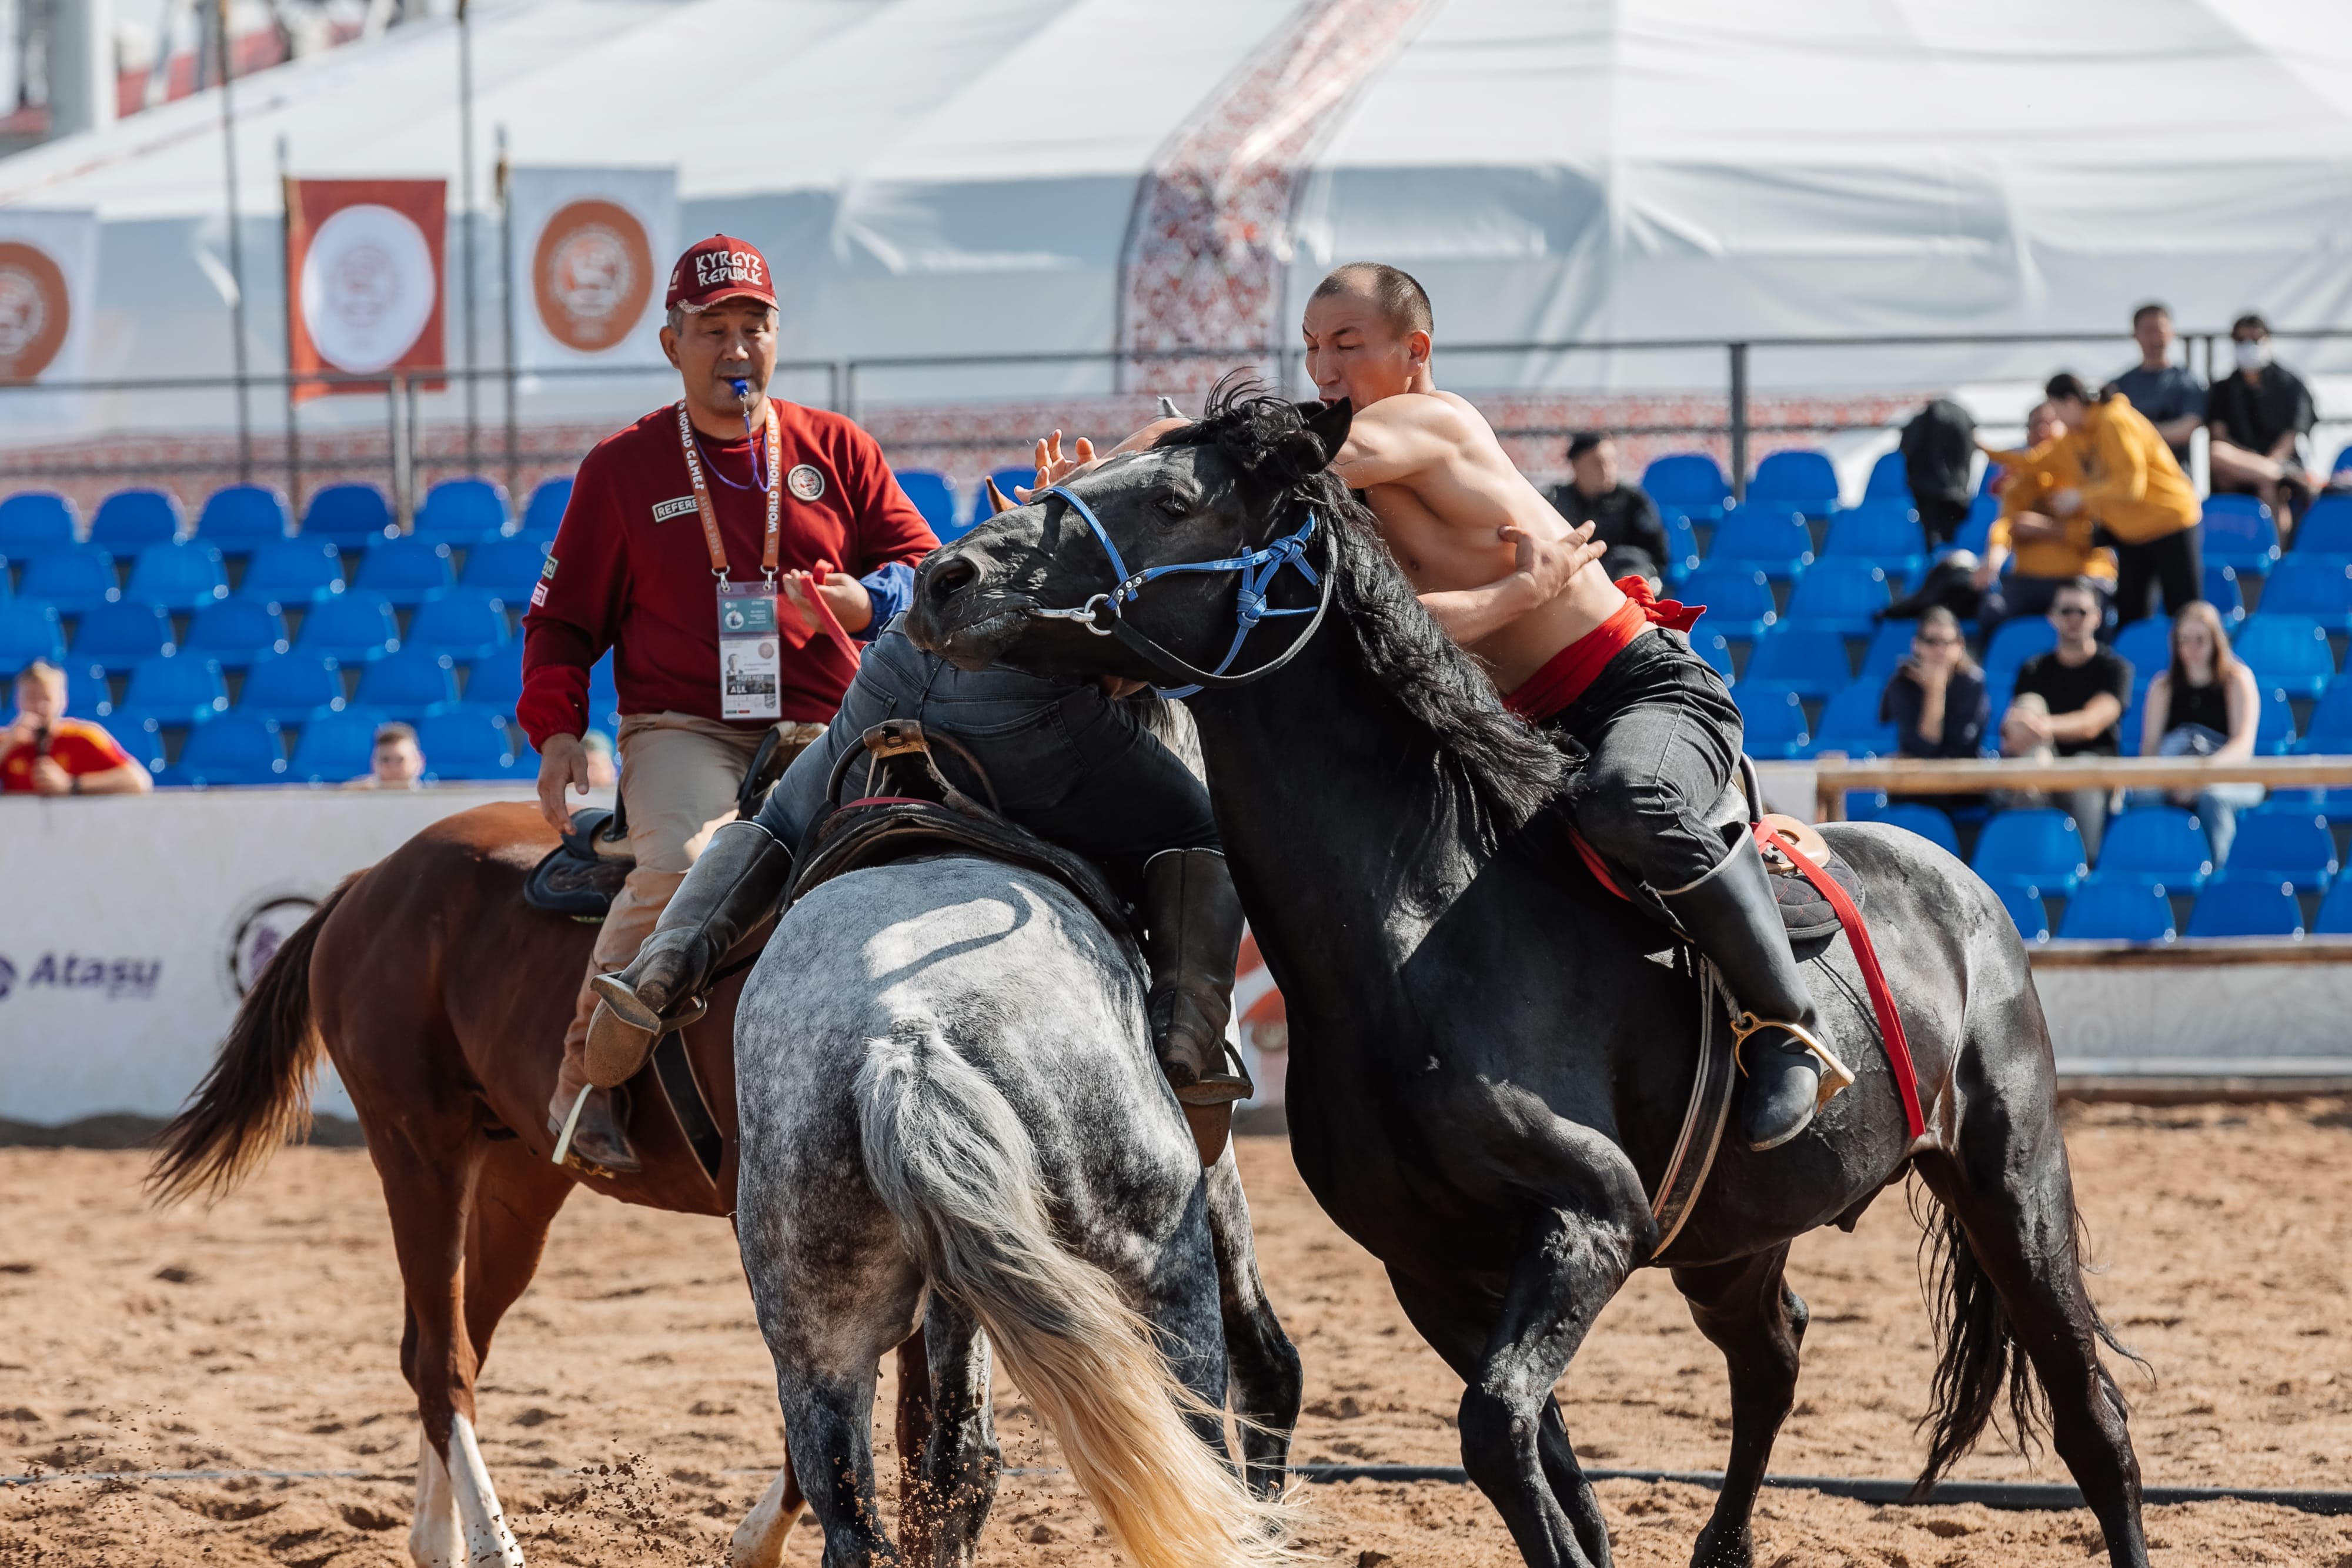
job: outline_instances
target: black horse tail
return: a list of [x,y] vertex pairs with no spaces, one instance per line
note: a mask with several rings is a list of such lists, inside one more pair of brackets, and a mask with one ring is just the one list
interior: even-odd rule
[[200,1192],[214,1199],[225,1196],[254,1171],[278,1145],[307,1131],[310,1124],[310,1095],[323,1048],[311,1014],[310,973],[318,935],[352,884],[348,879],[327,897],[271,957],[246,998],[214,1063],[187,1103],[160,1135],[146,1185],[152,1201],[171,1206]]
[[[1938,1478],[1975,1446],[1988,1426],[1995,1423],[2005,1384],[2011,1434],[2020,1451],[2032,1450],[2049,1428],[2049,1403],[2037,1374],[2021,1345],[1993,1282],[1972,1251],[1958,1216],[1930,1197],[1926,1214],[1917,1213],[1923,1189],[1914,1188],[1914,1208],[1924,1228],[1938,1354],[1928,1415],[1918,1424],[1931,1431],[1929,1456],[1909,1496],[1922,1501]],[[2105,1346],[2145,1367],[2147,1363],[2121,1343],[2085,1296],[2092,1328]],[[2086,1230],[2078,1209],[2073,1215],[2072,1256],[2077,1268],[2087,1249]],[[2120,1392],[2108,1378],[2108,1391],[2118,1410],[2126,1408]]]

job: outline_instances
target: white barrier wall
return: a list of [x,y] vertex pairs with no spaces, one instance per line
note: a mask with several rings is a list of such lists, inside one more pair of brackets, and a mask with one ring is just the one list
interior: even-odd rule
[[[244,987],[282,939],[346,873],[374,862],[434,820],[489,801],[531,800],[528,787],[467,787],[398,791],[249,789],[165,792],[143,797],[0,799],[0,1119],[50,1124],[108,1113],[169,1115],[201,1076],[231,1020]],[[330,1071],[322,1079],[317,1109],[349,1115],[352,1109]]]

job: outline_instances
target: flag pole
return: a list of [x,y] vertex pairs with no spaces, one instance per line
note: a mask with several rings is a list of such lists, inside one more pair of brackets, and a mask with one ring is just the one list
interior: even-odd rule
[[519,485],[516,298],[514,285],[512,214],[510,202],[511,168],[509,156],[507,128],[502,124],[497,128],[496,193],[501,209],[500,252],[502,357],[505,405],[505,481],[511,499]]
[[232,349],[236,393],[240,483],[249,483],[252,476],[252,441],[248,404],[248,371],[235,134],[236,129],[232,90],[233,63],[229,28],[229,0],[217,0],[215,8],[218,37],[221,111],[224,145],[227,240],[232,287]]
[[466,294],[464,329],[467,471],[479,472],[478,388],[478,366],[475,164],[473,76],[468,0],[457,0],[461,140],[461,193]]
[[285,387],[285,413],[289,504],[299,512],[300,502],[299,453],[294,356],[297,302],[297,278],[294,267],[294,244],[295,182],[290,173],[288,139],[282,133],[276,141],[277,163],[280,184],[284,324],[288,379]]

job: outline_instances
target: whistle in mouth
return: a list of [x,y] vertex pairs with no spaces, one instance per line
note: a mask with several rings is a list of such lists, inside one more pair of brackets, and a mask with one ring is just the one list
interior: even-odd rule
[[747,402],[750,401],[751,392],[748,380],[740,378],[731,380],[730,385],[736,396],[740,400]]

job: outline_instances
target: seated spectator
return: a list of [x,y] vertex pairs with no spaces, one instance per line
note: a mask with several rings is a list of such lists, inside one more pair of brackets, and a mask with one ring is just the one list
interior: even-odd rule
[[2092,542],[2095,526],[2085,513],[2063,520],[2050,514],[2051,497],[2062,490],[2079,490],[2084,479],[2074,443],[2046,400],[2028,414],[2026,449],[2020,451],[1988,450],[2003,470],[2000,484],[2000,511],[1989,531],[1986,552],[1969,580],[1983,595],[1978,612],[1987,643],[2000,622],[2011,616],[2045,616],[2058,590],[2071,582],[2090,581],[2102,595],[2111,590],[2116,570],[2113,552]]
[[2211,489],[2216,494],[2255,494],[2274,510],[2284,538],[2309,498],[2326,487],[2326,478],[2308,470],[2300,448],[2315,423],[2315,409],[2308,388],[2296,375],[2273,361],[2267,325],[2259,315],[2248,314],[2233,323],[2231,333],[2236,369],[2210,387],[2207,401]]
[[1958,622],[1949,610],[1937,605],[1922,612],[1909,655],[1891,678],[1881,699],[1881,720],[1897,725],[1899,752],[1904,756],[1926,758],[1973,758],[1979,754],[1989,718],[1989,700],[1981,671],[1969,653]]
[[1571,524],[1593,523],[1595,541],[1609,547],[1602,565],[1611,577],[1641,576],[1657,591],[1671,553],[1655,502],[1638,487],[1621,484],[1613,439],[1604,432],[1587,432],[1573,436],[1566,449],[1573,478],[1549,491],[1549,500]]
[[426,764],[415,729],[404,722],[381,725],[374,735],[369,774],[349,781],[347,789],[411,789],[419,788]]
[[2084,513],[2096,525],[2096,540],[2115,546],[2118,565],[2116,593],[2118,624],[2128,624],[2151,613],[2154,594],[2160,584],[2167,613],[2176,616],[2202,597],[2200,505],[2189,479],[2153,425],[2113,386],[2094,394],[2074,375],[2061,372],[2047,383],[2044,393],[2055,417],[2065,426],[2084,478],[2078,486],[2059,488],[2047,497],[2050,515],[2066,522]]
[[600,730],[590,728],[582,737],[590,789],[593,790],[610,789],[617,787],[619,773],[612,740]]
[[2132,317],[2133,334],[2141,352],[2141,363],[2116,377],[2114,383],[2159,432],[2185,473],[2190,465],[2190,436],[2205,422],[2207,397],[2205,385],[2192,371],[2169,361],[2177,337],[2168,308],[2158,301],[2140,305]]
[[[2118,723],[2130,698],[2132,666],[2097,641],[2099,601],[2095,590],[2085,581],[2061,586],[2049,612],[2059,640],[2054,650],[2029,660],[2020,671],[2012,700],[2001,724],[2000,748],[2004,757],[2039,760],[2084,755],[2114,756],[2118,752]],[[2109,789],[2095,787],[2049,794],[2039,791],[2003,791],[2006,807],[2057,803],[2073,815],[2088,851],[2095,859],[2108,805]]]
[[15,681],[16,715],[0,736],[0,792],[32,793],[48,796],[149,792],[154,787],[148,771],[100,725],[65,716],[68,687],[65,671],[42,659],[25,666]]
[[1972,500],[1971,472],[1976,446],[1976,423],[1964,406],[1946,398],[1932,402],[1903,426],[1898,444],[1914,504],[1931,549],[1944,546],[1965,520]]
[[[2196,756],[2225,761],[2252,758],[2260,717],[2260,689],[2252,670],[2233,655],[2214,607],[2201,602],[2190,606],[2172,622],[2168,667],[2149,683],[2145,711],[2141,755],[2172,758]],[[2193,810],[2205,825],[2216,864],[2225,862],[2234,836],[2235,812],[2260,804],[2265,789],[2256,783],[2217,783],[2201,788],[2183,787],[2159,792],[2175,804]]]

